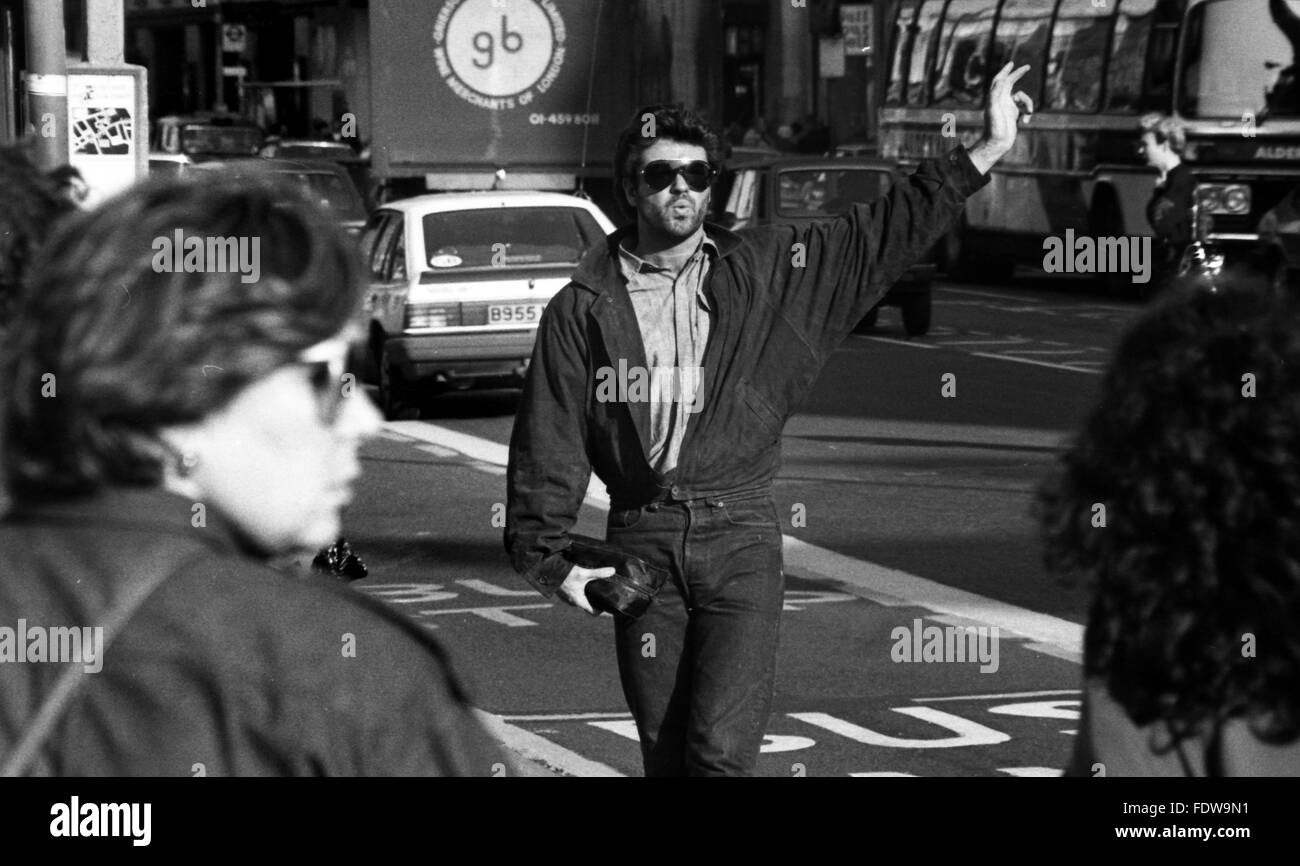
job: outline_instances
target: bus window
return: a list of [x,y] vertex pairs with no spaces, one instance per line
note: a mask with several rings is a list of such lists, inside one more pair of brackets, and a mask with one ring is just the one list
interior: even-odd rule
[[1113,21],[1113,6],[1096,7],[1090,0],[1062,0],[1052,34],[1048,56],[1044,107],[1051,110],[1085,112],[1094,112],[1099,107],[1109,28]]
[[1048,33],[1055,0],[1005,0],[995,30],[992,68],[995,72],[1009,61],[1018,66],[1029,64],[1032,68],[1020,81],[1017,87],[1031,97],[1037,107],[1040,103]]
[[1109,60],[1105,107],[1108,111],[1135,112],[1143,108],[1142,91],[1142,79],[1148,40],[1153,23],[1156,0],[1124,0],[1118,10]]
[[948,7],[940,32],[936,53],[934,80],[934,100],[936,104],[976,107],[982,104],[985,92],[987,54],[997,0],[952,0]]
[[944,6],[944,0],[925,0],[918,13],[916,25],[917,29],[910,59],[907,90],[907,102],[911,105],[925,105],[928,95],[926,91],[929,50],[932,35]]
[[1193,8],[1188,16],[1179,87],[1179,109],[1185,116],[1241,119],[1248,114],[1266,114],[1270,116],[1300,116],[1300,0],[1272,0],[1268,3],[1239,0],[1211,0]]
[[896,106],[902,104],[908,63],[916,31],[914,23],[915,13],[920,4],[918,0],[911,0],[902,4],[897,18],[893,39],[893,63],[885,105]]

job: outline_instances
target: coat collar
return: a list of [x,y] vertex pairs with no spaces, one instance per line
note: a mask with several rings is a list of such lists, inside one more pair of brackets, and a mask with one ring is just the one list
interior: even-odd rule
[[[630,224],[606,237],[604,244],[595,246],[586,254],[571,278],[573,283],[599,295],[609,293],[613,288],[623,286],[619,264],[619,246],[623,239],[636,234],[636,224]],[[724,258],[731,254],[745,242],[738,234],[707,221],[704,225],[706,236],[716,245],[719,258]]]
[[210,508],[204,509],[201,522],[191,500],[158,487],[133,487],[111,486],[89,495],[17,503],[4,520],[64,525],[81,528],[120,529],[126,532],[144,532],[185,537],[225,555],[253,552],[242,541],[234,526]]
[[[630,225],[606,237],[605,245],[595,247],[585,256],[572,278],[572,284],[596,295],[589,312],[598,324],[608,359],[616,366],[625,358],[629,367],[647,368],[647,361],[639,324],[620,267],[619,245],[623,239],[635,233],[636,225]],[[627,405],[643,454],[648,456],[651,446],[651,407],[647,401],[636,401]],[[705,222],[705,233],[716,246],[720,260],[733,252],[744,242],[740,236],[722,227]]]

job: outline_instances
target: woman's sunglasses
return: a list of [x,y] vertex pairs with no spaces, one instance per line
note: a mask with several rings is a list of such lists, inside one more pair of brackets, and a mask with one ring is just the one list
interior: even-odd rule
[[344,401],[355,384],[345,380],[347,351],[347,342],[337,339],[332,339],[311,347],[299,355],[298,362],[307,369],[309,379],[316,401],[321,422],[329,427],[335,425],[342,413]]
[[653,192],[659,192],[672,184],[679,173],[684,178],[692,191],[702,192],[711,186],[717,175],[717,168],[704,160],[683,161],[655,160],[649,163],[640,170],[640,177]]

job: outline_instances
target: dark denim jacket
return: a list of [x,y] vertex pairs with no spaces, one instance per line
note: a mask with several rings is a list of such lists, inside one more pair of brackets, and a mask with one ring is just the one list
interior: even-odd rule
[[647,366],[637,320],[618,266],[618,242],[635,228],[624,228],[586,256],[568,285],[551,300],[542,318],[510,445],[505,543],[515,568],[548,597],[566,576],[570,566],[560,555],[585,496],[592,470],[607,485],[613,506],[629,509],[668,495],[675,499],[698,498],[769,486],[779,467],[781,429],[809,391],[831,353],[892,284],[948,231],[962,210],[967,197],[987,183],[961,147],[942,158],[928,161],[877,201],[855,205],[846,216],[802,227],[770,226],[733,232],[709,224],[705,230],[719,248],[705,288],[712,308],[711,331],[705,353],[700,410],[691,416],[675,471],[662,477],[649,466],[650,405],[646,402],[606,402],[596,399],[597,370]]

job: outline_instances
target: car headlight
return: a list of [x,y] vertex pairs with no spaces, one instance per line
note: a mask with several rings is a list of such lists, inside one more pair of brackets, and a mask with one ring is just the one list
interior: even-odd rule
[[1249,213],[1251,206],[1251,192],[1249,186],[1241,184],[1201,184],[1196,187],[1195,194],[1200,210],[1204,213],[1233,214],[1237,215]]
[[1251,196],[1249,187],[1237,185],[1227,187],[1224,194],[1224,205],[1229,212],[1235,214],[1249,213],[1251,205]]

